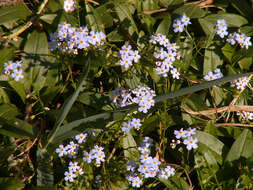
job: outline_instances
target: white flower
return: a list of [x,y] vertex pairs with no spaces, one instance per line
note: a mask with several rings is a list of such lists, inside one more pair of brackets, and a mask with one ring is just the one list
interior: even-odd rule
[[225,20],[224,19],[221,19],[217,20],[217,28],[220,29],[225,29],[226,30],[227,29],[227,25]]
[[179,32],[183,32],[184,28],[184,24],[181,24],[183,23],[179,20],[175,20],[175,21],[173,25],[174,30],[172,30],[176,33]]
[[73,0],[65,0],[64,3],[64,10],[68,13],[73,12],[75,9],[75,1]]
[[65,181],[73,182],[74,178],[78,177],[75,175],[77,174],[72,173],[72,171],[67,171],[64,173],[65,177],[64,176]]
[[68,169],[69,167],[69,171],[75,172],[80,169],[80,166],[78,166],[78,162],[70,162],[69,165]]
[[180,20],[184,26],[186,26],[190,24],[191,24],[190,19],[190,18],[186,16],[182,16]]
[[188,128],[186,131],[186,136],[189,137],[195,134],[197,133],[195,132],[196,130],[196,128],[191,129],[193,128]]
[[226,29],[224,28],[219,29],[217,30],[217,34],[222,38],[223,38],[228,35],[228,33]]
[[171,70],[172,77],[178,79],[179,79],[180,73],[176,70],[178,69],[174,68]]
[[24,77],[22,74],[23,70],[22,69],[16,70],[18,69],[14,70],[12,74],[10,75],[15,79],[13,80],[18,81]]
[[86,141],[87,134],[85,133],[86,134],[81,133],[81,134],[75,136],[75,138],[78,142],[80,144]]
[[186,137],[186,131],[182,130],[184,129],[182,127],[179,131],[177,130],[174,131],[174,135],[175,134],[177,139],[184,138]]
[[91,163],[92,159],[91,154],[87,153],[89,152],[84,152],[84,154],[83,161],[89,163]]
[[140,124],[140,119],[133,118],[131,122],[131,125],[136,129],[140,129],[141,123]]
[[142,180],[137,176],[133,178],[132,181],[132,186],[135,187],[140,187],[142,183]]
[[185,144],[187,149],[190,150],[193,148],[194,149],[195,149],[199,146],[196,144],[198,142],[197,138],[195,138],[193,139],[192,137],[188,137],[190,138],[185,139],[183,143]]
[[132,127],[131,123],[129,120],[128,122],[124,122],[123,124],[122,131],[127,132],[125,133],[129,133]]
[[63,145],[59,145],[59,148],[56,149],[56,153],[58,153],[58,156],[61,157],[64,155],[67,155],[67,152],[64,146]]
[[173,175],[175,175],[175,169],[170,166],[167,166],[165,169],[165,170],[167,173],[169,177]]

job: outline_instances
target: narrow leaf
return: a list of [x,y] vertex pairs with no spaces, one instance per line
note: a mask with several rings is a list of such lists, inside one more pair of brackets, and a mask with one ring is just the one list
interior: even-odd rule
[[57,143],[80,133],[84,131],[89,128],[95,129],[104,127],[106,124],[105,122],[110,120],[114,119],[114,120],[124,115],[124,113],[118,112],[105,112],[107,113],[103,113],[95,115],[82,119],[71,122],[62,126],[55,136],[52,142],[53,143]]
[[231,161],[229,162],[239,159],[243,154],[243,152],[246,145],[248,135],[249,136],[251,136],[251,131],[247,129],[244,129],[242,133],[238,136],[236,140],[233,144],[226,158],[226,161]]
[[56,121],[57,121],[54,126],[53,129],[49,135],[48,140],[48,141],[45,146],[45,148],[51,143],[52,143],[55,137],[60,130],[61,127],[60,127],[62,123],[66,117],[70,110],[77,98],[83,86],[84,82],[86,79],[88,75],[90,64],[90,59],[88,59],[86,68],[82,77],[80,81],[79,85],[77,89],[65,104],[64,104],[59,117]]
[[224,83],[229,82],[235,79],[237,79],[241,77],[249,76],[253,74],[253,72],[249,72],[251,73],[239,74],[232,75],[211,81],[204,82],[200,84],[195,85],[191,87],[183,88],[174,92],[173,92],[158,96],[155,100],[156,102],[160,102],[165,100],[168,99],[172,99],[181,96],[193,93],[204,89],[209,88],[215,85],[219,85]]

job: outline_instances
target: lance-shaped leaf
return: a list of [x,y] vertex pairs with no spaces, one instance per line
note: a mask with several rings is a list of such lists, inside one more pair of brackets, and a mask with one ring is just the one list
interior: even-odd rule
[[226,161],[231,161],[229,162],[239,159],[240,157],[244,157],[247,158],[251,156],[252,156],[253,152],[252,147],[253,143],[252,134],[250,130],[246,129],[244,129],[242,133],[238,136],[236,140],[233,144],[226,158]]
[[61,113],[57,119],[52,131],[51,132],[49,135],[48,140],[45,146],[45,148],[51,143],[53,142],[55,137],[56,137],[59,132],[61,128],[61,125],[64,120],[72,107],[78,96],[86,79],[87,78],[90,66],[90,59],[89,57],[87,63],[86,68],[82,77],[79,84],[77,89],[73,94],[68,100],[69,101],[65,102],[62,108]]
[[57,132],[52,141],[52,143],[57,143],[64,140],[68,138],[70,138],[86,130],[91,128],[93,129],[97,129],[102,128],[106,126],[106,121],[110,121],[111,120],[116,119],[125,115],[124,113],[117,111],[115,112],[109,112],[98,114],[82,119],[71,122],[62,126],[58,132]]
[[[130,111],[133,112],[137,107],[136,105],[132,105],[117,110],[98,114],[82,119],[71,122],[62,126],[60,130],[55,134],[53,139],[49,142],[52,143],[56,143],[66,139],[72,137],[77,134],[84,131],[89,128],[100,128],[104,126],[105,126],[105,122],[114,119],[114,120],[124,116],[124,112]],[[159,96],[155,99],[156,102],[160,102],[165,100],[174,98],[192,93],[220,84],[231,81],[240,77],[252,75],[253,73],[247,73],[245,74],[239,74],[233,75],[212,81],[210,81],[195,85],[191,87],[184,88],[174,92],[169,93]],[[160,105],[155,105],[158,106]]]
[[219,85],[224,83],[229,82],[235,79],[237,79],[241,77],[245,77],[249,76],[253,74],[253,72],[249,72],[251,73],[239,74],[232,75],[218,79],[211,81],[204,82],[193,86],[191,87],[183,88],[179,90],[173,92],[158,96],[155,100],[157,102],[163,101],[167,99],[171,99],[176,98],[180,96],[181,96],[193,93],[204,89],[209,88],[215,85]]

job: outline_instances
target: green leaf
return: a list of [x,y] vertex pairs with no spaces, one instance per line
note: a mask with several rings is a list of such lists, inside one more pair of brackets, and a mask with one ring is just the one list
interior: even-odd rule
[[218,54],[217,49],[209,49],[212,47],[210,47],[205,50],[204,64],[203,69],[203,75],[209,74],[207,73],[213,71],[220,65],[222,65],[223,61],[222,60]]
[[53,138],[52,143],[57,143],[80,133],[84,131],[89,128],[96,129],[102,128],[106,126],[106,121],[114,120],[125,115],[124,113],[118,112],[107,112],[105,113],[97,114],[89,117],[71,122],[67,124],[63,125],[54,137],[54,140]]
[[185,37],[187,38],[184,40],[182,47],[183,45],[182,53],[182,57],[183,61],[182,59],[183,65],[180,67],[183,68],[183,71],[187,72],[188,69],[191,64],[192,57],[193,45],[192,41],[189,37]]
[[126,82],[130,89],[136,88],[137,86],[141,84],[140,81],[140,79],[137,74],[134,74],[132,78],[130,79],[125,79]]
[[29,36],[24,48],[24,51],[29,54],[38,54],[47,55],[48,53],[48,43],[46,33],[39,31],[34,30]]
[[9,96],[8,95],[6,91],[2,88],[0,88],[0,104],[9,104],[10,102]]
[[4,63],[5,63],[12,60],[14,56],[14,50],[16,49],[12,48],[3,48],[5,49],[1,49],[0,52],[0,73],[2,73],[4,69]]
[[180,4],[184,3],[184,1],[182,0],[160,0],[159,2],[164,6],[166,7],[169,6]]
[[11,104],[3,104],[1,105],[0,106],[0,117],[6,119],[6,120],[10,120],[14,118],[20,114],[20,113],[15,105]]
[[119,33],[116,28],[114,31],[110,32],[107,36],[108,40],[111,42],[119,42],[124,41],[124,37],[120,34]]
[[60,91],[62,87],[59,83],[60,78],[58,74],[58,69],[56,68],[50,68],[50,70],[48,70],[46,77],[46,79],[44,87],[41,89],[40,94],[41,99],[45,105],[49,104],[57,95]]
[[179,16],[185,15],[189,17],[191,18],[189,19],[195,18],[199,18],[204,17],[206,13],[205,12],[204,10],[195,5],[191,4],[192,5],[184,5],[180,7],[174,11],[172,12],[175,14],[181,15]]
[[36,134],[35,136],[32,125],[24,121],[19,119],[15,119],[11,121],[6,121],[2,119],[0,119],[0,133],[7,136],[18,138],[35,138]]
[[22,190],[24,188],[25,184],[19,180],[13,177],[0,177],[0,189],[5,190]]
[[36,154],[37,158],[37,162],[36,163],[38,164],[37,169],[37,186],[53,186],[54,184],[54,178],[52,170],[52,165],[50,162],[50,155],[46,150],[42,149],[38,149]]
[[215,33],[216,29],[216,24],[212,22],[207,20],[204,18],[199,18],[198,20],[202,28],[203,29],[207,36],[212,34]]
[[[249,149],[250,147],[248,143],[251,145],[253,144],[252,140],[253,139],[248,137],[252,137],[252,134],[250,130],[246,129],[244,129],[242,133],[238,136],[236,140],[233,144],[227,155],[226,160],[230,162],[238,159],[243,156],[246,156],[246,158],[252,155],[253,151],[250,149]],[[250,151],[250,155],[249,153]]]
[[113,6],[111,2],[107,2],[109,3],[106,3],[100,6],[95,9],[97,15],[98,15],[101,22],[104,26],[106,28],[112,27],[113,25],[113,20],[114,18],[110,15],[112,14],[112,10],[111,7]]
[[253,14],[251,6],[248,1],[244,0],[236,1],[238,0],[229,0],[229,1],[236,10],[242,15],[249,18],[250,19],[252,19]]
[[238,63],[241,69],[244,70],[249,70],[252,64],[252,57],[246,57],[242,59],[238,62]]
[[142,10],[140,11],[149,11],[159,9],[158,1],[154,0],[146,0],[142,1]]
[[127,133],[125,137],[124,137],[122,141],[123,141],[124,156],[130,160],[134,160],[135,158],[139,156],[139,151],[138,153],[137,145],[133,137],[130,133]]
[[235,51],[235,48],[229,44],[227,42],[226,44],[223,48],[222,46],[222,52],[223,54],[230,63],[232,63],[232,58]]
[[105,106],[107,106],[111,104],[111,101],[109,97],[100,93],[90,92],[85,92],[80,94],[77,101],[78,101],[84,104],[92,107],[98,110],[104,109],[102,108]]
[[25,19],[31,14],[29,10],[25,5],[24,3],[20,2],[16,3],[14,4],[16,5],[10,5],[4,6],[0,8],[0,24],[5,24],[10,22],[14,22],[20,19]]
[[193,94],[189,97],[187,97],[187,98],[183,103],[182,101],[182,106],[189,108],[194,111],[207,110],[208,108],[208,107],[204,102],[203,98],[199,95],[197,94]]
[[229,27],[239,27],[248,23],[247,19],[246,19],[243,17],[239,15],[230,13],[225,13],[221,12],[217,14],[212,14],[205,17],[204,19],[216,25],[218,19],[224,19]]
[[[61,13],[60,11],[61,14],[59,23],[64,22],[66,22],[70,24],[74,27],[78,26],[78,21],[77,17],[74,16],[65,12],[63,9]],[[50,0],[49,2],[51,2]]]
[[252,36],[253,34],[253,26],[242,26],[244,27],[240,27],[240,32],[243,33],[247,36]]
[[215,137],[214,136],[209,134],[205,132],[199,131],[198,130],[195,136],[197,137],[197,138],[200,144],[201,143],[205,145],[213,151],[217,153],[218,155],[222,155],[222,151],[224,146],[224,144]]
[[[121,113],[126,111],[133,110],[131,111],[136,110],[136,106],[128,106],[113,112],[109,112],[103,113],[88,117],[84,119],[78,120],[67,124],[61,127],[60,128],[60,129],[50,141],[50,143],[55,143],[65,139],[73,136],[88,128],[88,126],[79,126],[82,124],[94,123],[96,120],[100,120],[100,122],[114,118],[117,118],[122,117],[123,113]],[[197,91],[211,87],[214,85],[218,85],[219,84],[231,81],[240,77],[247,76],[248,76],[253,73],[247,73],[245,74],[239,74],[233,75],[219,79],[212,81],[205,82],[191,87],[181,89],[177,91],[162,95],[158,96],[155,100],[156,102],[160,102],[165,100],[168,99],[172,99],[181,96],[196,92]],[[93,126],[93,128],[96,127],[97,126]]]
[[86,18],[92,30],[97,31],[103,31],[104,33],[104,25],[102,20],[100,16],[97,12],[96,9],[95,9],[88,3],[86,3],[86,6],[87,14]]
[[168,16],[164,18],[158,26],[157,31],[156,29],[156,33],[160,33],[164,35],[167,35],[168,34],[171,23],[171,19],[169,15]]
[[9,84],[16,92],[20,97],[23,102],[24,103],[25,103],[26,97],[26,93],[24,87],[24,85],[22,83],[14,81],[10,81],[8,82]]
[[239,74],[232,75],[211,81],[205,82],[195,85],[191,87],[182,88],[182,89],[176,91],[161,95],[155,98],[156,103],[157,102],[160,102],[165,100],[168,99],[172,99],[181,96],[193,93],[204,89],[212,87],[212,86],[221,84],[232,81],[232,80],[240,78],[240,77],[249,76],[253,74],[253,72],[249,72],[251,73]]
[[45,14],[41,16],[40,15],[40,19],[44,21],[49,24],[52,24],[57,15],[58,14]]
[[[132,16],[135,8],[129,4],[126,3],[122,1],[118,1],[114,0],[113,2],[115,7],[114,8],[119,18],[122,23],[126,23],[125,27],[127,27],[129,31],[130,35],[132,35],[135,31],[138,35],[138,29]],[[129,24],[127,23],[130,22]],[[130,26],[127,26],[128,25]]]
[[29,36],[24,48],[25,54],[23,63],[24,71],[24,78],[26,79],[24,84],[26,89],[29,89],[31,85],[32,85],[35,91],[38,92],[44,85],[46,78],[45,76],[46,70],[44,66],[42,66],[42,63],[47,65],[48,61],[48,43],[46,34],[43,32],[38,31],[34,30]]
[[166,179],[159,178],[159,182],[160,181],[167,187],[174,190],[189,190],[189,186],[187,182],[183,179],[181,177],[173,176],[174,177],[170,177],[167,181]]
[[54,186],[40,186],[42,187],[38,186],[34,186],[28,189],[29,190],[46,190],[44,189],[49,190],[57,190],[57,186],[56,185]]
[[78,87],[71,97],[69,98],[67,102],[65,102],[61,110],[61,113],[57,119],[52,131],[51,132],[48,137],[48,140],[45,146],[45,148],[51,143],[53,142],[55,137],[56,137],[59,132],[60,131],[62,122],[63,122],[70,110],[77,98],[81,90],[86,79],[87,78],[90,66],[90,59],[89,57],[87,63],[86,68],[78,86]]

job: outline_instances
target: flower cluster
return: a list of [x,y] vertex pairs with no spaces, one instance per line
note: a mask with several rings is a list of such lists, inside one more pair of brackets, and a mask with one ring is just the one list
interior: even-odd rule
[[224,19],[219,19],[221,20],[217,20],[217,34],[222,38],[223,38],[228,35],[228,37],[226,41],[232,45],[235,45],[237,43],[242,47],[248,49],[248,47],[252,45],[251,40],[250,42],[251,37],[247,37],[244,33],[236,32],[228,34],[227,28],[228,30],[226,22]]
[[126,46],[125,44],[121,49],[119,53],[120,53],[120,57],[121,57],[120,61],[120,65],[126,68],[127,70],[133,63],[133,62],[137,63],[139,61],[140,57],[138,50],[132,50],[132,49],[131,45]]
[[204,79],[207,81],[215,80],[223,77],[223,75],[220,70],[219,68],[218,68],[213,71],[215,72],[208,72],[208,74],[204,76]]
[[65,0],[64,3],[64,10],[68,13],[70,13],[74,11],[75,9],[75,4],[76,4],[75,0]]
[[156,34],[152,35],[150,40],[149,42],[153,44],[158,44],[163,47],[160,47],[155,53],[155,58],[159,60],[157,61],[156,62],[156,70],[159,77],[160,75],[167,78],[169,70],[173,78],[179,79],[180,74],[177,69],[173,66],[173,63],[175,60],[180,58],[180,53],[176,50],[180,48],[175,44],[177,43],[170,43],[170,41],[163,35],[158,33]]
[[65,181],[73,182],[74,181],[74,177],[75,179],[78,175],[82,175],[84,173],[82,168],[80,168],[80,165],[79,167],[78,162],[72,162],[72,160],[69,164],[68,171],[65,171],[64,176],[65,174],[64,180],[65,178]]
[[217,20],[217,34],[222,38],[223,38],[228,35],[227,29],[227,25],[224,19],[219,19],[221,20]]
[[243,119],[248,120],[253,120],[253,112],[249,112],[243,111],[241,112],[237,112],[237,115],[241,116]]
[[239,90],[244,90],[247,85],[248,85],[249,81],[250,80],[246,77],[241,77],[238,79],[234,80],[231,82],[231,86],[233,87],[237,86],[235,87]]
[[97,48],[99,46],[103,45],[104,42],[106,37],[104,33],[103,32],[99,32],[89,31],[87,27],[88,26],[84,27],[82,26],[78,28],[73,27],[72,28],[70,24],[63,22],[65,23],[59,24],[59,26],[57,32],[50,34],[50,36],[49,49],[52,51],[57,49],[61,51],[71,53],[78,54],[78,49],[88,49],[89,47],[93,47]]
[[[197,138],[193,138],[192,135],[194,135],[196,130],[195,128],[191,129],[193,128],[188,128],[187,130],[183,130],[183,128],[179,129],[181,130],[175,130],[174,133],[177,139],[180,140],[178,139],[183,139],[183,144],[185,144],[187,149],[189,150],[194,149],[196,149],[198,147],[197,142],[198,142]],[[181,142],[177,142],[178,145]]]
[[138,130],[139,130],[141,126],[141,122],[140,119],[132,118],[134,119],[127,121],[129,122],[124,122],[123,124],[122,131],[127,132],[127,133],[130,132],[131,129],[134,128]]
[[[100,166],[102,161],[103,163],[104,161],[105,155],[103,151],[103,148],[97,145],[93,146],[95,147],[88,153],[85,150],[83,154],[79,152],[78,152],[81,146],[86,142],[88,134],[86,133],[82,133],[80,134],[75,136],[74,139],[78,142],[70,141],[70,143],[65,146],[61,144],[56,150],[56,154],[57,152],[59,157],[68,156],[73,159],[77,158],[78,155],[83,155],[83,161],[91,164],[92,160],[95,160],[96,166]],[[65,181],[73,182],[73,181],[78,175],[82,175],[84,173],[82,168],[79,165],[77,161],[70,161],[69,164],[68,171],[65,171]]]
[[190,24],[191,24],[190,19],[190,18],[186,16],[183,16],[179,19],[175,19],[173,25],[174,30],[172,30],[176,33],[178,32],[182,32],[184,31],[184,27],[185,27]]
[[99,166],[101,165],[101,162],[104,162],[105,155],[103,151],[103,148],[96,145],[95,145],[93,149],[88,153],[89,152],[84,152],[84,156],[83,160],[88,163],[91,163],[93,159],[96,161],[96,165]]
[[18,81],[24,77],[22,73],[23,73],[23,70],[21,68],[22,61],[17,61],[15,62],[11,61],[6,62],[8,63],[4,63],[4,72],[6,75],[10,75],[15,81]]
[[171,176],[175,174],[175,169],[169,166],[166,167],[162,166],[161,162],[155,157],[150,156],[150,149],[152,145],[153,141],[149,137],[145,137],[145,138],[142,142],[140,147],[138,147],[138,149],[141,153],[140,159],[140,163],[139,166],[135,160],[131,161],[127,163],[127,170],[131,172],[130,173],[127,177],[128,180],[130,184],[134,187],[140,187],[143,182],[145,178],[157,177],[167,179]]
[[122,107],[133,104],[138,104],[139,108],[138,107],[138,111],[145,113],[152,107],[150,106],[154,106],[154,102],[155,92],[148,87],[146,86],[138,86],[138,87],[132,90],[128,90],[128,91],[123,88],[121,88],[112,92],[114,97],[113,100],[113,102],[121,107]]

